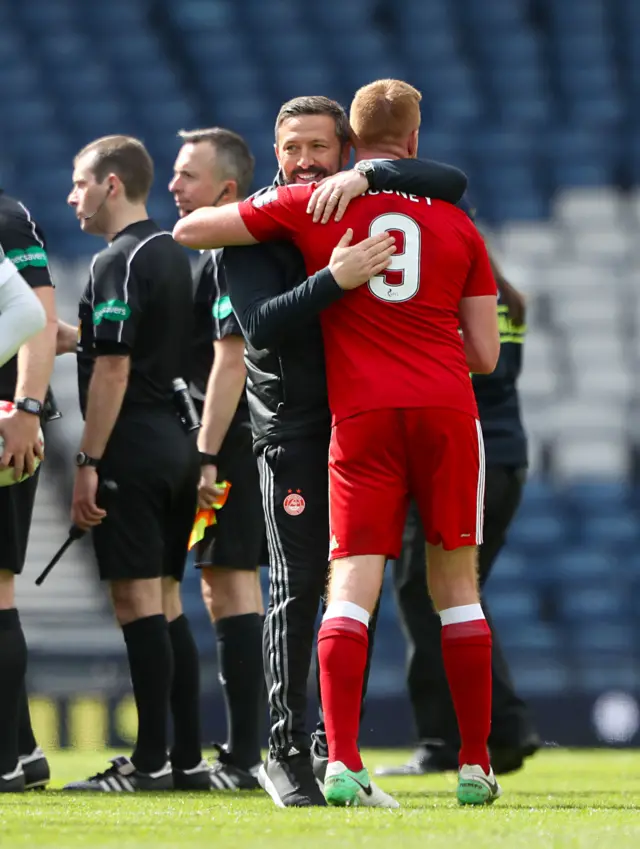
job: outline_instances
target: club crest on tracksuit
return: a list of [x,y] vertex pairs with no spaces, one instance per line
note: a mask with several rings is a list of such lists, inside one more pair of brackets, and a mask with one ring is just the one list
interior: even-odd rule
[[296,516],[301,514],[305,510],[306,504],[305,500],[298,489],[295,492],[289,489],[288,493],[283,502],[283,506],[286,513],[292,516]]

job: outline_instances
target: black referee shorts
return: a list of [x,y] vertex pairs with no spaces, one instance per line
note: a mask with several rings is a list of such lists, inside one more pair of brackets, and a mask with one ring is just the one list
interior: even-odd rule
[[118,492],[109,505],[107,518],[92,533],[100,578],[107,581],[157,578],[167,576],[180,581],[183,576],[188,543],[196,512],[199,466],[195,434],[186,434],[176,415],[169,411],[137,411],[124,413],[117,422],[100,466],[100,478],[114,480],[118,485]]
[[217,513],[217,523],[206,530],[204,539],[195,547],[195,564],[197,568],[224,568],[238,570],[255,570],[263,560],[265,529],[257,461],[252,448],[251,424],[242,422],[231,425],[219,453],[218,481],[228,480],[232,485],[225,504]]
[[21,573],[24,567],[30,529],[40,470],[39,468],[34,475],[25,481],[6,487],[0,488],[0,569],[9,571],[17,575]]

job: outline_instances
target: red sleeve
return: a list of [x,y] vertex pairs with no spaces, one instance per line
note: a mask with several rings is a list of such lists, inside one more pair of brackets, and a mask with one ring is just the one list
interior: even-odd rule
[[316,184],[306,185],[281,186],[270,190],[240,203],[238,207],[243,222],[254,238],[260,242],[278,239],[290,239],[299,232],[311,217],[306,215],[307,203]]
[[462,295],[463,298],[493,295],[497,297],[497,285],[492,271],[484,241],[477,231],[474,235],[474,257],[470,268]]

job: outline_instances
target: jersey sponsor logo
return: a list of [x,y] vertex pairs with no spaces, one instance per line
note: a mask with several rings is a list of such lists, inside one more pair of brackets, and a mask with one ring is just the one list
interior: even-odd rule
[[224,296],[217,298],[213,304],[212,309],[213,317],[217,319],[226,319],[233,311],[229,295],[224,295]]
[[48,260],[46,252],[41,246],[33,246],[26,248],[12,249],[5,254],[11,260],[19,271],[28,266],[35,267],[48,267]]
[[119,322],[127,320],[131,313],[130,307],[125,303],[116,299],[98,304],[93,311],[93,324],[97,326],[104,320]]
[[300,493],[300,489],[295,492],[291,491],[290,490],[288,495],[284,498],[283,506],[286,513],[292,516],[297,516],[304,512],[306,505],[305,499],[303,497]]

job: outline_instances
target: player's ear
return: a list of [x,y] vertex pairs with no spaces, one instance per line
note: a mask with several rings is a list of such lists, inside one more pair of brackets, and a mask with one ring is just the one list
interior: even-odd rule
[[352,146],[351,142],[347,142],[342,146],[341,157],[341,168],[344,169],[348,164],[351,157],[352,150]]
[[278,163],[280,166],[281,162],[280,158],[279,149],[277,143],[274,143],[274,152]]
[[224,187],[221,193],[220,199],[226,202],[236,202],[238,198],[237,182],[234,180],[229,180],[224,183]]

